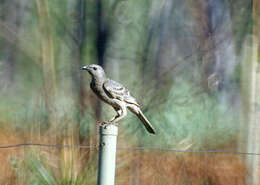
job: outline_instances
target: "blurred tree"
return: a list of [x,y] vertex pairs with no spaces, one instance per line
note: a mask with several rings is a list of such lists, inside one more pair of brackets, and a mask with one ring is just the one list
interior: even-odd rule
[[[97,63],[102,66],[104,66],[106,61],[105,58],[104,58],[108,43],[108,41],[110,34],[111,22],[109,22],[109,16],[108,18],[109,10],[110,9],[105,6],[105,2],[101,0],[97,0],[96,3],[96,41],[97,59]],[[100,101],[97,101],[96,108],[95,107],[96,117],[98,121],[100,119],[102,110]]]
[[84,86],[82,77],[81,73],[78,73],[79,68],[84,64],[84,51],[86,43],[86,15],[86,5],[87,1],[83,0],[77,0],[76,5],[76,9],[75,18],[76,22],[75,29],[75,38],[74,42],[75,48],[75,57],[73,61],[72,59],[72,67],[71,65],[74,89],[76,89],[76,90],[78,101],[80,112],[82,114],[86,108],[86,105],[84,101],[84,97],[86,96],[86,92]]
[[[1,78],[4,83],[2,86],[3,88],[6,84],[7,86],[13,84],[13,82],[16,70],[16,62],[18,55],[13,53],[13,51],[15,51],[18,45],[17,41],[15,44],[8,41],[7,37],[2,43],[0,47],[2,51],[1,60],[4,61],[4,65],[0,68],[4,68],[4,73]],[[24,4],[19,1],[15,0],[11,2],[7,1],[8,0],[4,0],[0,2],[3,11],[1,13],[1,22],[2,22],[8,26],[17,33],[19,32],[20,24],[21,26],[22,12],[22,5]]]
[[51,127],[53,127],[53,129],[51,135],[52,136],[56,137],[56,134],[54,133],[56,130],[58,122],[56,111],[56,91],[56,79],[54,59],[54,45],[52,36],[50,16],[49,9],[48,0],[38,0],[36,1],[39,24],[39,30],[41,37],[40,43],[41,57],[41,64],[43,77],[44,89],[43,88],[44,94],[45,106],[47,113],[48,124],[49,123],[51,123]]
[[200,66],[199,69],[201,74],[201,78],[199,80],[201,84],[202,85],[200,86],[204,88],[204,91],[209,91],[208,86],[208,82],[207,80],[210,75],[214,73],[214,71],[216,63],[215,53],[216,49],[216,40],[215,42],[216,34],[217,30],[220,25],[222,20],[216,21],[216,13],[218,6],[215,5],[219,2],[217,2],[209,0],[202,0],[204,1],[200,1],[194,2],[192,3],[194,8],[195,8],[191,13],[195,20],[194,20],[197,24],[195,36],[197,37],[196,39],[198,42],[197,47],[198,45],[198,52],[197,50],[198,60],[196,61],[197,65],[195,66]]
[[[260,49],[260,43],[259,39],[260,31],[259,32],[260,26],[260,15],[259,11],[260,5],[259,1],[253,0],[252,10],[253,24],[253,32],[252,38],[250,38],[249,46],[251,50],[249,50],[250,54],[249,53],[248,61],[244,61],[244,67],[250,70],[243,72],[249,72],[249,74],[244,74],[248,79],[248,85],[244,84],[244,88],[248,87],[248,89],[244,89],[247,93],[249,95],[246,102],[246,119],[245,119],[247,127],[248,132],[247,145],[247,151],[250,152],[259,153],[260,151],[259,142],[260,144],[260,126],[259,128],[260,113],[260,57],[259,53]],[[259,180],[259,165],[260,159],[258,155],[256,155],[247,158],[248,166],[249,174],[248,172],[247,183],[254,185],[259,185],[260,181]]]
[[[72,42],[74,47],[72,47],[73,52],[71,53],[75,56],[71,61],[71,74],[73,81],[72,85],[74,90],[76,102],[76,109],[78,113],[76,117],[77,121],[73,133],[76,135],[80,133],[80,124],[85,115],[86,109],[87,109],[87,105],[85,99],[87,93],[83,79],[83,74],[78,72],[81,66],[85,63],[84,58],[85,54],[84,52],[86,45],[86,21],[87,23],[86,14],[86,5],[87,1],[83,0],[77,0],[75,4],[76,8],[75,9],[75,18],[74,16],[75,21],[73,38],[71,42]],[[83,135],[89,137],[90,135],[90,131],[88,128]],[[82,143],[82,142],[83,137],[80,137],[76,139],[78,139],[82,140],[82,141],[76,142],[74,143]],[[88,144],[90,144],[90,141],[88,140]]]

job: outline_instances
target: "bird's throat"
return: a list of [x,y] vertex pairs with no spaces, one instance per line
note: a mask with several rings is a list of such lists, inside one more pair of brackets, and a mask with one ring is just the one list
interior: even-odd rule
[[92,76],[92,83],[98,85],[102,85],[104,82],[106,78],[94,76]]

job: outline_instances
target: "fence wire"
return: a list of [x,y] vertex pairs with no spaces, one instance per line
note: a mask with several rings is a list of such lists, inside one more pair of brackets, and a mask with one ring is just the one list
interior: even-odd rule
[[[121,146],[117,147],[117,150],[133,150],[138,151],[147,150],[168,151],[180,153],[226,153],[240,155],[260,155],[260,153],[248,152],[243,152],[228,150],[184,150],[172,148],[165,148],[150,146],[129,147],[119,147]],[[89,149],[93,149],[98,150],[98,146],[94,145],[66,145],[52,144],[32,143],[19,143],[21,144],[7,145],[0,145],[0,149],[9,149],[14,148],[34,146],[43,147],[62,148],[72,148]]]

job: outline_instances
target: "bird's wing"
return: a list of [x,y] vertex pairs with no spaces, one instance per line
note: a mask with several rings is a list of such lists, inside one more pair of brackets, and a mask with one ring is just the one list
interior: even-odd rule
[[116,81],[110,80],[108,79],[103,85],[103,86],[105,90],[111,98],[120,98],[124,96],[129,94],[129,92],[124,86],[119,83],[115,82]]
[[124,86],[119,83],[112,80],[108,79],[103,85],[105,91],[108,95],[109,97],[118,99],[122,101],[124,101],[131,104],[136,104],[134,105],[140,106],[137,102],[135,98],[131,96],[130,92]]

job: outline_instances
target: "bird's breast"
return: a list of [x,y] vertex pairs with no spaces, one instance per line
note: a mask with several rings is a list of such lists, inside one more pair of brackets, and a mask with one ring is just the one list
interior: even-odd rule
[[92,82],[90,85],[90,86],[93,91],[100,99],[109,104],[113,106],[113,107],[117,107],[116,103],[115,102],[115,101],[106,94],[103,88],[103,84],[97,84]]

